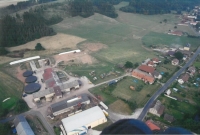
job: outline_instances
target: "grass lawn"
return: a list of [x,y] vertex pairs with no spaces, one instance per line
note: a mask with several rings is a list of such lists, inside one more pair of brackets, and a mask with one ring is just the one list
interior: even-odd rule
[[107,122],[100,125],[98,125],[98,126],[93,128],[94,130],[101,131],[105,128],[112,124],[112,121],[108,119],[107,118]]
[[8,109],[9,110],[15,106],[17,99],[14,97],[9,98],[11,99],[6,100],[6,101],[1,103],[2,105],[1,104],[2,108],[3,109]]
[[198,67],[196,68],[200,68],[200,62],[194,62],[193,66]]
[[143,43],[147,46],[152,45],[157,45],[161,46],[165,45],[170,46],[174,46],[178,47],[179,46],[183,46],[188,43],[192,44],[191,45],[192,50],[196,49],[199,45],[199,38],[191,38],[183,36],[179,37],[180,36],[176,36],[165,34],[153,32],[151,32],[149,33],[142,38]]
[[[150,97],[149,96],[153,95],[153,94],[160,86],[159,84],[149,85],[143,83],[143,82],[132,77],[126,77],[126,78],[117,83],[115,86],[110,86],[104,85],[91,89],[90,90],[91,93],[99,95],[102,97],[105,104],[110,105],[116,101],[119,98],[129,102],[136,103],[138,107],[143,107]],[[136,91],[135,89],[134,91],[129,88],[131,85],[135,87]],[[142,90],[138,88],[141,86],[143,86]],[[117,96],[118,98],[116,98]]]
[[[139,107],[142,107],[148,100],[150,98],[146,96],[149,95],[153,95],[156,90],[161,86],[157,84],[151,85],[150,85],[143,83],[143,81],[136,79],[132,77],[126,77],[126,79],[124,79],[118,83],[117,82],[117,86],[112,93],[114,95],[118,97],[122,98],[131,102],[136,102]],[[143,86],[143,88],[139,91],[134,90],[134,91],[129,88],[130,86],[134,86],[136,90],[137,88],[138,87]],[[136,82],[133,81],[137,80],[136,81]]]

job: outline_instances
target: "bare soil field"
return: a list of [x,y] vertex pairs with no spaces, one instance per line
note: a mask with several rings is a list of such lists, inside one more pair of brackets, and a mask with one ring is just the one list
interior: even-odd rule
[[64,48],[68,48],[75,49],[77,44],[83,41],[85,41],[85,39],[75,36],[64,34],[58,33],[57,35],[53,36],[49,36],[38,39],[27,43],[16,47],[11,47],[7,49],[10,51],[12,51],[19,50],[27,48],[28,49],[35,49],[35,47],[37,43],[41,43],[44,48],[48,50],[60,49]]
[[23,69],[23,71],[20,67],[17,67],[16,71],[17,69],[16,75],[17,79],[24,83],[25,81],[25,77],[23,77],[23,73],[27,70]]
[[96,52],[102,49],[104,49],[108,47],[104,44],[100,43],[85,43],[81,46],[85,47],[83,48],[92,52]]
[[67,62],[74,60],[72,61],[78,61],[78,63],[87,64],[91,64],[95,62],[95,58],[94,58],[91,56],[86,52],[82,52],[78,53],[72,53],[60,55],[55,55],[54,58],[56,61],[56,63],[58,63],[62,61]]

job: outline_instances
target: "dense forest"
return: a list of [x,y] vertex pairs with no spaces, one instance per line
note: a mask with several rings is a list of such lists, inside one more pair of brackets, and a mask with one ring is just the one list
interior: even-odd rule
[[181,13],[181,11],[190,11],[196,4],[197,6],[200,1],[198,0],[131,0],[128,6],[124,7],[123,6],[120,10],[125,12],[129,12],[143,14],[150,15],[157,14],[161,14],[170,13],[172,9],[173,10],[178,12],[176,13]]
[[69,2],[69,11],[72,16],[76,16],[78,15],[84,17],[88,17],[94,14],[95,12],[98,13],[105,15],[112,18],[116,18],[118,16],[113,5],[114,4],[118,4],[121,0],[90,0],[73,0]]
[[10,47],[20,45],[36,39],[40,38],[44,36],[49,36],[54,35],[56,34],[53,29],[48,27],[46,23],[51,24],[54,22],[55,18],[50,19],[50,21],[45,20],[43,17],[33,13],[27,12],[25,12],[22,18],[16,18],[6,15],[0,22],[0,47]]

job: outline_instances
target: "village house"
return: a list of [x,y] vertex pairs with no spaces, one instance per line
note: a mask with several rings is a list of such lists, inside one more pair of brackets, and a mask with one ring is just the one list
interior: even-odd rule
[[149,113],[153,114],[159,117],[163,114],[165,108],[163,104],[162,106],[162,103],[158,100],[156,101],[154,101],[154,102],[150,108],[149,111]]
[[174,57],[175,51],[168,51],[167,54],[168,55],[171,57]]
[[148,127],[153,131],[154,131],[158,130],[159,132],[160,128],[161,127],[159,127],[155,124],[153,120],[149,120],[145,122]]
[[157,64],[161,62],[161,60],[160,62],[158,58],[154,58],[152,59],[153,63]]
[[154,71],[153,73],[153,77],[157,79],[161,79],[162,77],[162,76],[158,71]]
[[147,64],[148,66],[155,67],[156,65],[156,63],[155,65],[153,61],[148,61]]
[[188,81],[189,77],[190,77],[189,74],[185,73],[181,75],[178,80],[179,83],[182,84]]
[[132,76],[138,79],[143,80],[146,84],[148,81],[149,84],[153,84],[155,80],[153,77],[146,73],[140,71],[136,69],[134,71],[133,69]]
[[153,76],[153,72],[155,71],[155,68],[145,65],[142,65],[138,67],[138,69],[149,74]]
[[171,63],[173,63],[171,64],[175,66],[179,64],[179,60],[175,58],[176,59],[173,59]]
[[192,77],[194,75],[196,71],[195,67],[191,66],[188,68],[188,72]]

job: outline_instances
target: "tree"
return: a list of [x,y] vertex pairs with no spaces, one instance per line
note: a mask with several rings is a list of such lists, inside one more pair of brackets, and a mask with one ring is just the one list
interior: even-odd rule
[[137,61],[134,65],[135,68],[139,66],[139,63]]
[[174,54],[174,55],[178,60],[182,60],[182,59],[184,55],[180,52],[179,51]]
[[127,61],[124,66],[127,68],[133,68],[133,63],[129,61]]
[[4,47],[0,47],[0,55],[6,55],[8,52]]
[[167,60],[166,58],[164,61],[164,64],[168,64],[169,62],[168,58]]
[[41,50],[45,50],[45,48],[40,44],[42,43],[37,43],[35,47],[35,50],[40,51]]
[[177,29],[177,26],[174,26],[174,29]]
[[162,20],[166,23],[167,23],[167,19]]

